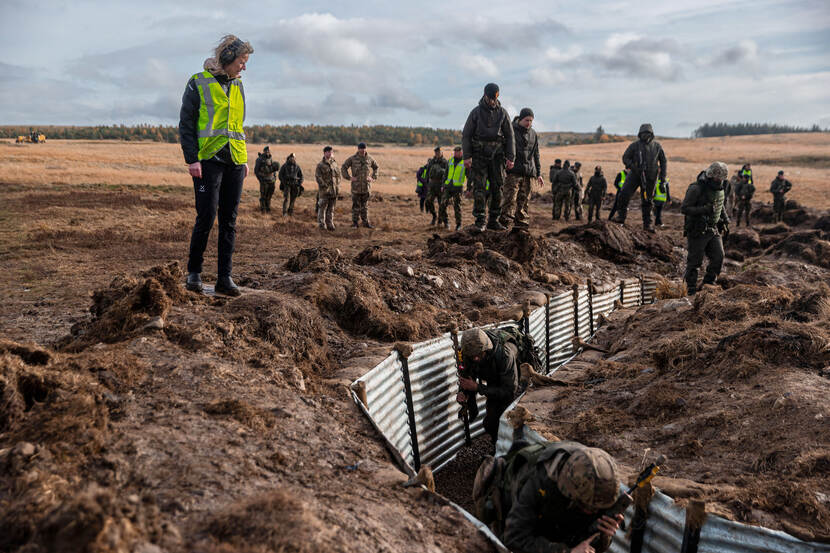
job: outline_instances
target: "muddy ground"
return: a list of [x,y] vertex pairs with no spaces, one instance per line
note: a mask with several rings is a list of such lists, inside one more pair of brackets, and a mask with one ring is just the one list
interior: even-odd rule
[[[545,197],[533,201],[531,235],[432,229],[413,198],[378,193],[370,207],[376,230],[347,229],[348,198],[338,204],[335,234],[317,231],[309,196],[301,196],[295,218],[259,215],[255,193],[245,190],[241,209],[234,274],[246,292],[238,299],[204,297],[183,290],[183,270],[192,219],[192,192],[179,188],[74,185],[37,187],[19,184],[0,187],[0,215],[5,227],[0,243],[6,276],[2,281],[0,381],[0,551],[485,551],[491,549],[484,538],[439,496],[399,485],[404,479],[346,391],[347,384],[371,368],[398,341],[423,341],[451,327],[494,322],[514,313],[520,291],[558,292],[589,277],[600,283],[640,274],[679,277],[684,256],[680,214],[670,208],[665,230],[655,236],[638,229],[636,208],[626,228],[603,222],[585,226],[551,222]],[[727,291],[706,291],[683,318],[658,306],[616,315],[598,339],[623,357],[581,361],[568,371],[579,384],[571,395],[540,400],[537,424],[546,424],[544,412],[583,422],[564,428],[550,424],[555,433],[605,447],[628,464],[646,447],[667,449],[673,460],[668,474],[714,486],[729,483],[736,499],[713,502],[716,511],[744,520],[825,536],[829,518],[827,496],[778,510],[777,501],[827,488],[827,377],[826,295],[828,234],[818,214],[792,206],[794,229],[759,224],[757,235],[728,245],[735,252],[721,281]],[[694,377],[695,394],[654,412],[637,394],[665,379],[681,389]],[[705,393],[721,378],[720,386],[747,404],[719,415],[703,410]],[[758,295],[784,295],[770,311],[739,290],[759,288]],[[214,279],[215,239],[210,240],[203,278]],[[796,343],[795,358],[762,353]],[[743,372],[726,361],[730,355],[751,360]],[[720,438],[701,438],[700,425],[718,429]],[[661,442],[669,424],[677,424],[672,442]],[[751,332],[735,337],[718,351],[719,341],[747,329]],[[615,407],[595,407],[598,393]],[[740,441],[766,435],[765,445]],[[712,391],[712,401],[723,407],[725,398]],[[470,201],[465,199],[465,222],[469,222]]]

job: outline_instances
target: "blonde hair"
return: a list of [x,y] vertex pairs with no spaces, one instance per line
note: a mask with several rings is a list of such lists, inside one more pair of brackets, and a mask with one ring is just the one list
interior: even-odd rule
[[254,49],[249,41],[243,41],[233,34],[228,34],[221,39],[214,50],[214,56],[204,61],[204,68],[214,74],[220,73],[225,74],[224,68],[241,55],[254,53]]

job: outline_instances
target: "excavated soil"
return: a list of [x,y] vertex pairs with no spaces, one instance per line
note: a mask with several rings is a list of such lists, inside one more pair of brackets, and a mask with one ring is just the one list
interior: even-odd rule
[[[0,204],[14,216],[0,243],[7,259],[0,311],[0,515],[0,550],[20,552],[71,551],[105,552],[492,551],[486,539],[438,494],[401,486],[405,479],[348,392],[347,385],[386,356],[394,343],[429,339],[457,324],[462,327],[513,318],[524,298],[536,303],[589,278],[599,284],[641,274],[665,277],[660,293],[676,297],[684,254],[680,215],[668,209],[665,230],[653,236],[637,229],[634,207],[630,225],[551,223],[548,203],[531,203],[531,233],[478,232],[469,227],[454,233],[431,229],[412,198],[387,195],[370,207],[377,229],[317,232],[310,197],[299,198],[294,220],[258,215],[256,194],[246,190],[240,213],[234,275],[244,289],[240,298],[202,296],[184,290],[182,269],[192,218],[189,189],[96,190],[94,186],[27,188],[0,188]],[[579,386],[531,391],[540,430],[602,446],[633,467],[646,447],[668,453],[678,497],[705,496],[711,511],[818,539],[828,535],[827,367],[828,313],[826,216],[808,211],[799,227],[757,225],[758,240],[733,244],[745,261],[728,260],[718,286],[694,298],[615,314],[597,337],[613,353],[593,358],[585,355],[562,373]],[[490,440],[482,438],[436,475],[437,492],[465,506],[475,469]],[[203,279],[214,281],[215,248],[211,239]],[[73,197],[70,210],[59,203]]]

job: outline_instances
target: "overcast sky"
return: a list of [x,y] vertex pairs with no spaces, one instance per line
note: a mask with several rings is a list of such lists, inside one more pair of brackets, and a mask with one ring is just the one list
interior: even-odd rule
[[589,131],[601,123],[609,132],[634,134],[640,122],[651,121],[659,135],[685,136],[703,122],[769,122],[830,127],[830,1],[726,0],[675,0],[671,2],[517,0],[500,3],[472,0],[407,2],[368,0],[349,2],[188,1],[74,1],[0,0],[0,68],[6,76],[0,82],[0,124],[177,124],[183,88],[224,33],[235,33],[256,48],[243,75],[248,103],[248,124],[384,124],[460,128],[489,80],[501,85],[501,100],[513,116],[524,105],[535,109],[537,129]]

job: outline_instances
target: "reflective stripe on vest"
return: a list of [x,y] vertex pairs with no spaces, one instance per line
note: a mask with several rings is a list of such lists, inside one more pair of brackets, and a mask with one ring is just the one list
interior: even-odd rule
[[449,160],[447,177],[444,184],[448,184],[452,183],[454,187],[463,187],[465,179],[465,167],[462,159],[457,159],[454,157]]
[[622,189],[625,182],[626,176],[626,175],[625,171],[621,171],[619,175],[620,177],[619,181],[617,185],[617,189],[620,190]]
[[655,202],[664,203],[667,201],[667,197],[666,190],[662,183],[661,179],[658,178],[656,182],[655,193],[653,199]]
[[237,164],[247,163],[247,152],[243,124],[246,112],[244,89],[240,79],[231,80],[228,95],[214,76],[207,71],[192,76],[200,94],[200,105],[197,129],[199,150],[198,155],[199,160],[211,159],[226,143],[230,143],[231,159]]

